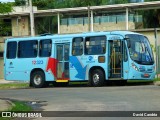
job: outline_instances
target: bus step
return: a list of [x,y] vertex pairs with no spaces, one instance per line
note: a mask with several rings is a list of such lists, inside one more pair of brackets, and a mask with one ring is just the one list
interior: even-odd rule
[[110,78],[107,80],[123,80],[123,78]]
[[111,78],[121,78],[121,74],[117,73],[116,74],[112,74]]

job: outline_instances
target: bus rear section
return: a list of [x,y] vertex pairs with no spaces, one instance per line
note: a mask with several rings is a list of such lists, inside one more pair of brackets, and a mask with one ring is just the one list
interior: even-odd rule
[[48,60],[52,53],[52,42],[51,37],[46,39],[47,38],[39,37],[29,37],[27,38],[12,38],[5,41],[4,61],[4,75],[6,80],[24,81],[29,82],[30,82],[31,85],[35,87],[43,87],[47,80],[48,81],[52,81],[54,80],[53,76],[50,72],[46,72],[46,67]]

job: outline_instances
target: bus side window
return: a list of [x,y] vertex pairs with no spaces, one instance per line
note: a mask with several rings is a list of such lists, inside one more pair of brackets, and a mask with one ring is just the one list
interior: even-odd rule
[[37,57],[38,49],[37,51],[38,47],[38,41],[36,40],[32,40],[28,41],[20,41],[18,44],[18,57],[21,58],[33,58]]
[[52,42],[52,41],[48,39],[49,40],[41,40],[40,43],[39,49],[40,47],[39,52],[39,56],[42,57],[50,57],[51,56]]
[[8,42],[7,45],[7,56],[6,54],[7,59],[12,59],[16,58],[17,44],[18,43],[14,41],[12,42]]
[[74,38],[72,44],[72,55],[76,56],[77,55],[82,55],[83,53],[83,38],[79,37],[78,38]]
[[98,54],[105,54],[106,50],[106,37],[104,36],[95,36],[93,37],[86,37],[86,39],[85,43],[86,41],[85,46],[85,54],[93,55]]

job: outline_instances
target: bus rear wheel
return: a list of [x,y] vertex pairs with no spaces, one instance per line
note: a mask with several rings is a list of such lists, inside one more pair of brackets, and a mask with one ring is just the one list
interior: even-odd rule
[[41,71],[36,71],[32,73],[31,78],[31,83],[33,87],[37,88],[41,88],[45,86],[45,76],[43,72]]
[[91,76],[89,82],[91,83],[88,83],[92,86],[97,87],[103,86],[105,81],[104,79],[105,79],[103,71],[99,69],[96,69],[94,70],[93,71],[91,74]]

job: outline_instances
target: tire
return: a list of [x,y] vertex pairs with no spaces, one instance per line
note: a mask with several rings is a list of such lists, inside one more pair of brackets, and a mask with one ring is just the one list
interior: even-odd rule
[[92,72],[90,77],[89,84],[90,86],[99,87],[103,86],[105,84],[105,80],[104,73],[103,71],[99,69],[94,69],[96,70],[92,70],[94,71]]
[[43,72],[41,71],[34,71],[36,72],[32,73],[31,78],[31,82],[32,86],[36,88],[40,88],[44,87],[46,83],[45,82],[45,76]]

